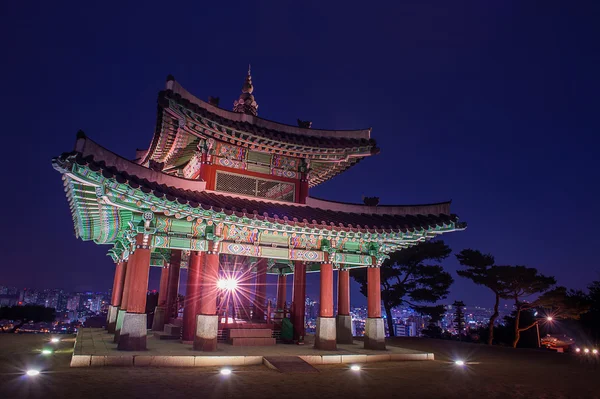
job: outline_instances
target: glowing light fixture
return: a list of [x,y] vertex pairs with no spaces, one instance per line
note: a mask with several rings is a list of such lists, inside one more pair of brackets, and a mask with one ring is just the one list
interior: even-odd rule
[[29,376],[36,376],[40,374],[40,371],[35,369],[30,369],[26,371],[26,374]]
[[228,278],[226,279],[221,279],[217,281],[217,288],[224,290],[233,291],[237,289],[238,284],[237,280],[236,280],[232,278]]
[[220,374],[225,375],[230,375],[232,373],[231,369],[227,368],[224,368],[220,370]]
[[591,351],[587,348],[585,348],[584,351],[584,353],[588,353]]
[[551,316],[549,316],[545,319],[547,319],[547,321],[553,321],[553,317]]
[[592,352],[594,354],[598,354],[598,350],[597,349],[593,349]]
[[60,341],[60,339],[55,337],[53,338],[51,338],[50,342],[55,343],[61,342]]
[[49,355],[53,353],[54,352],[50,349],[44,349],[40,352],[44,355]]
[[455,363],[455,365],[460,366],[464,366],[464,364],[465,364],[463,360],[457,360],[453,363]]
[[353,371],[360,371],[361,369],[362,368],[358,365],[353,365],[349,368]]
[[580,348],[576,348],[575,350],[578,354],[579,352],[580,354],[581,350]]

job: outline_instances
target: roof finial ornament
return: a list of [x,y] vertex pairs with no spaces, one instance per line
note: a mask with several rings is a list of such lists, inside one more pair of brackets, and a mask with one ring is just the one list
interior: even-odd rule
[[251,75],[251,66],[249,63],[248,69],[248,73],[245,80],[244,84],[242,88],[242,93],[238,100],[234,101],[233,112],[243,113],[255,116],[257,116],[258,105],[255,100],[252,94],[254,89],[253,87]]

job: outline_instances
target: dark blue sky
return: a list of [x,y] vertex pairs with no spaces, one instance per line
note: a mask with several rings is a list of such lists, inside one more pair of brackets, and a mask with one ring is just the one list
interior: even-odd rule
[[[598,203],[599,166],[600,12],[598,1],[429,2],[420,0],[377,5],[373,2],[300,2],[303,6],[288,7],[289,2],[160,2],[156,4],[100,3],[96,8],[85,8],[85,2],[4,2],[0,7],[1,74],[2,78],[3,217],[1,285],[103,290],[111,286],[113,267],[104,247],[76,240],[59,173],[51,169],[50,158],[72,149],[78,128],[94,140],[121,155],[133,157],[135,148],[147,148],[155,126],[157,93],[170,73],[197,97],[220,96],[222,108],[230,108],[240,92],[247,66],[251,62],[260,117],[291,124],[298,118],[312,121],[315,128],[344,129],[371,127],[382,152],[310,192],[313,196],[359,203],[362,195],[379,196],[384,204],[428,203],[453,199],[452,210],[470,225],[467,231],[443,236],[456,252],[468,246],[493,253],[499,263],[533,265],[568,287],[582,288],[591,280],[600,278],[600,267],[596,250],[600,237]],[[490,304],[489,292],[457,277],[454,256],[444,264],[457,279],[449,299],[462,299],[468,304]],[[308,294],[316,295],[318,285],[314,283]]]

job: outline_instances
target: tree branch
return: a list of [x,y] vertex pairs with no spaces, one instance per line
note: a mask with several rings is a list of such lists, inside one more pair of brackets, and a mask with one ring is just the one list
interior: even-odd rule
[[538,321],[537,320],[535,321],[531,324],[529,326],[522,328],[518,328],[519,332],[522,332],[527,330],[533,327],[537,324],[538,324]]

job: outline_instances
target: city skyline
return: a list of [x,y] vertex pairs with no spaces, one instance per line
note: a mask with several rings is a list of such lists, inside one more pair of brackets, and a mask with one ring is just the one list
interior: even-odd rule
[[[47,287],[43,288],[31,287],[26,287],[6,286],[0,285],[0,306],[4,306],[2,304],[6,290],[15,290],[21,292],[24,290],[39,291],[47,291],[62,292],[66,294],[104,294],[108,296],[111,291],[111,287],[98,290],[74,290],[66,288]],[[274,302],[276,298],[276,283],[267,285],[267,298]],[[357,308],[366,306],[366,298],[359,294],[364,301],[351,299],[351,306]],[[476,303],[468,303],[467,308],[475,307],[485,309],[491,309],[491,305]],[[307,295],[306,300],[318,303],[319,293],[312,295]],[[502,308],[512,308],[513,304],[507,299],[502,302]],[[153,289],[151,283],[147,293],[154,293],[158,293],[158,285]],[[442,300],[437,303],[446,306],[451,305],[453,301],[447,300]],[[292,284],[288,284],[287,296],[289,305],[290,301]],[[185,288],[184,283],[186,277],[182,274],[181,281],[182,285],[181,288]],[[402,308],[411,308],[411,305],[401,305],[393,309]],[[180,295],[185,296],[185,289],[183,291],[180,289]],[[337,308],[337,298],[334,298],[334,304]]]

